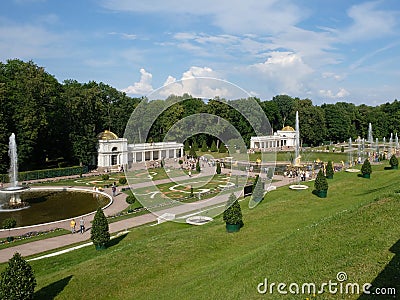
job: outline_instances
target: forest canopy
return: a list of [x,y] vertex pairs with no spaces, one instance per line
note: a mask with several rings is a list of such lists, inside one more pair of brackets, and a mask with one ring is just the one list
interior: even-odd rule
[[[16,59],[0,64],[0,154],[0,173],[6,173],[9,163],[8,152],[8,140],[11,133],[15,133],[17,138],[19,166],[21,170],[39,169],[64,165],[96,165],[97,134],[108,129],[123,137],[127,122],[140,101],[146,101],[146,98],[133,98],[107,84],[94,82],[80,83],[72,79],[61,83],[53,76],[32,61],[26,62]],[[285,95],[278,95],[269,100],[254,99],[260,104],[268,119],[274,132],[287,125],[294,127],[295,119],[295,112],[299,111],[302,145],[318,145],[326,141],[342,142],[350,138],[367,137],[368,123],[372,124],[374,138],[382,139],[398,132],[400,127],[400,102],[396,100],[377,106],[357,105],[340,101],[334,104],[313,105],[312,99],[302,99]],[[169,128],[180,119],[193,114],[206,113],[217,115],[231,123],[240,133],[247,144],[254,132],[248,121],[234,109],[232,103],[243,99],[210,99],[206,102],[201,99],[193,99],[190,95],[176,96],[172,95],[164,101],[171,101],[175,103],[162,113],[153,124],[146,141],[162,141]],[[198,146],[205,142],[210,149],[213,142],[219,142],[215,137],[204,134],[200,134],[195,136]],[[190,138],[189,143],[193,142],[195,138]]]

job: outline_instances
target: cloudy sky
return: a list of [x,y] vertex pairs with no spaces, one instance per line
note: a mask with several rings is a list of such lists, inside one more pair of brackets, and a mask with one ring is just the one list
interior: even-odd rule
[[235,84],[263,100],[267,100],[278,94],[287,94],[294,97],[311,98],[315,104],[330,103],[342,101],[375,105],[400,98],[400,0],[359,1],[361,0],[211,0],[194,1],[174,0],[70,0],[66,1],[36,0],[3,0],[0,12],[0,60],[4,62],[8,59],[32,60],[37,64],[44,67],[60,81],[73,78],[83,83],[92,80],[109,84],[133,96],[144,96],[168,83],[197,76],[218,78]]

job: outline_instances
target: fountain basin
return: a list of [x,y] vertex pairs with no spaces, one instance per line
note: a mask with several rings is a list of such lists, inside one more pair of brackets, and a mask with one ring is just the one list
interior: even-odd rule
[[347,169],[345,170],[346,172],[355,173],[360,172],[360,170],[358,169]]
[[290,185],[289,188],[293,190],[304,190],[310,188],[306,185],[297,184],[295,185]]
[[209,222],[213,221],[213,218],[206,216],[201,216],[195,215],[197,216],[192,216],[186,219],[186,223],[193,225],[203,225],[208,223]]
[[0,189],[0,193],[12,194],[19,193],[23,192],[30,189],[30,187],[26,185],[27,186],[13,186],[7,187]]
[[[19,194],[22,201],[28,203],[29,207],[23,207],[23,209],[0,209],[0,224],[7,218],[14,218],[17,222],[17,227],[22,227],[48,223],[55,223],[74,218],[94,213],[98,207],[107,208],[112,202],[112,198],[104,192],[96,192],[90,189],[78,188],[56,187],[32,187],[31,189]],[[0,195],[2,203],[7,202],[7,195]]]

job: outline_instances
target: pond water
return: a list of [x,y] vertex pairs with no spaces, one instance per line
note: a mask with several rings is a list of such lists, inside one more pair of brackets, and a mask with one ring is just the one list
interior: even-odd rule
[[[35,191],[31,190],[21,194],[21,200],[29,203],[29,207],[25,209],[12,211],[2,211],[0,208],[0,227],[5,218],[14,218],[17,222],[17,227],[32,225],[51,222],[80,216],[97,210],[97,208],[106,206],[110,201],[107,197],[97,194],[85,192],[71,191]],[[2,204],[7,202],[7,195],[2,194],[0,197],[0,201]]]

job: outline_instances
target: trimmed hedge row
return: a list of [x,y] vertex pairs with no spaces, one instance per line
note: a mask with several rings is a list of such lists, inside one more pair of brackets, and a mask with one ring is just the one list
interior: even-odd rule
[[[76,166],[74,167],[59,168],[51,169],[47,169],[31,171],[19,172],[18,175],[18,181],[25,181],[32,180],[49,178],[66,176],[83,174],[88,172],[88,166]],[[0,174],[0,178],[2,182],[9,182],[8,174]]]

